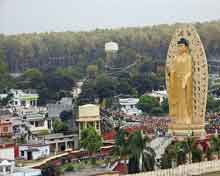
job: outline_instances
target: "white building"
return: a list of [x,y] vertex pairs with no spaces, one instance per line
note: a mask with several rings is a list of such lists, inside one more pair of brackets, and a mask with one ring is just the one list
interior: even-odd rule
[[10,160],[0,160],[0,176],[8,176],[12,175],[12,172],[13,174],[15,164],[13,160],[12,161]]
[[15,89],[11,89],[9,92],[9,94],[12,94],[12,99],[9,103],[9,105],[17,107],[21,107],[22,106],[27,108],[31,107],[35,107],[37,106],[37,102],[39,97],[39,95],[34,93],[25,93],[24,91]]
[[138,109],[137,109],[136,105],[139,101],[139,99],[137,98],[120,98],[119,101],[119,103],[121,107],[121,111],[128,115],[138,115],[142,113],[142,111]]
[[155,91],[153,90],[152,92],[147,94],[149,96],[153,97],[158,98],[160,103],[162,103],[165,98],[167,98],[167,94],[166,90],[161,90],[163,91],[158,90],[160,91]]
[[29,124],[28,127],[32,134],[39,134],[43,131],[44,132],[49,130],[52,129],[52,120],[48,120],[45,116],[45,114],[41,113],[32,113],[28,114],[27,113],[24,117],[23,115],[23,119]]
[[34,169],[20,168],[16,168],[15,166],[15,162],[10,160],[0,160],[0,176],[41,176],[42,174],[41,175],[41,170],[39,169]]
[[60,116],[63,111],[72,111],[73,109],[73,98],[67,97],[63,97],[62,99],[54,104],[51,103],[47,104],[48,117],[51,119],[60,117]]
[[0,159],[5,160],[15,160],[14,145],[12,144],[0,144]]
[[26,160],[36,160],[42,158],[44,158],[50,155],[50,149],[49,145],[45,144],[36,144],[30,145],[26,144],[28,145],[20,145],[19,148],[19,158]]
[[7,98],[8,94],[0,94],[0,100],[1,100],[5,98]]
[[72,92],[73,98],[77,98],[82,91],[82,89],[83,81],[78,81],[80,82],[76,82],[76,86],[74,88],[73,86]]
[[79,139],[77,134],[73,134],[65,135],[62,133],[55,133],[53,134],[45,135],[43,138],[45,144],[48,144],[50,147],[50,151],[51,153],[56,152],[54,153],[60,152],[71,149],[78,149],[78,145],[79,141],[78,141]]

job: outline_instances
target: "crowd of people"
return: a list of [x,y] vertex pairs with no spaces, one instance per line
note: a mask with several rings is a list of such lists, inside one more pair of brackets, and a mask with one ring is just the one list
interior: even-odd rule
[[[112,114],[114,119],[119,118],[129,122],[138,122],[141,124],[132,126],[129,125],[124,127],[130,132],[138,129],[140,130],[143,130],[144,133],[152,135],[164,136],[168,131],[168,127],[170,122],[170,118],[168,117],[153,117],[149,116],[125,115],[127,114],[117,112]],[[205,120],[205,129],[208,135],[209,134],[220,133],[220,113],[215,113],[211,114],[207,114]]]
[[218,132],[219,134],[220,132],[220,115],[219,113],[215,113],[213,114],[209,114],[207,115],[205,120],[206,122],[205,128],[207,133],[209,134]]
[[168,126],[170,121],[170,119],[166,117],[147,117],[149,118],[145,118],[144,123],[144,131],[148,133],[148,134],[152,134],[165,135],[165,134],[168,130]]

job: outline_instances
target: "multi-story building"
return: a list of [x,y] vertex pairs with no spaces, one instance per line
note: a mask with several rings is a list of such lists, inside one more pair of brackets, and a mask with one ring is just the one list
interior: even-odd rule
[[25,93],[24,91],[17,89],[19,90],[15,89],[11,89],[8,94],[8,95],[12,95],[12,97],[10,101],[9,100],[9,105],[16,107],[22,107],[20,106],[28,108],[31,107],[37,107],[37,103],[39,96],[38,94],[34,93]]
[[136,105],[138,103],[139,99],[137,98],[120,98],[119,100],[120,108],[121,112],[122,112],[128,115],[138,115],[142,113],[142,111],[137,108]]
[[49,145],[50,147],[50,151],[53,152],[57,153],[58,152],[64,151],[68,149],[78,149],[78,141],[79,139],[77,134],[73,134],[65,135],[62,133],[57,133],[53,134],[45,135],[43,138],[44,143]]
[[10,143],[7,143],[3,142],[5,143],[0,143],[0,159],[9,160],[14,160],[15,158],[15,148],[14,144]]
[[99,105],[91,104],[87,104],[85,105],[79,106],[79,111],[78,116],[79,116],[77,121],[79,124],[79,139],[80,137],[81,131],[86,128],[90,127],[90,126],[95,128],[98,133],[101,134],[100,121],[101,120],[100,115],[100,109]]
[[13,133],[12,125],[12,121],[11,120],[12,116],[9,112],[5,111],[1,111],[0,114],[0,137],[11,137]]
[[41,170],[39,169],[21,168],[20,166],[20,168],[16,168],[15,165],[15,161],[13,160],[1,160],[0,158],[0,176],[41,176],[42,174],[41,175]]
[[50,154],[50,148],[48,144],[23,144],[25,145],[20,145],[19,148],[19,158],[26,160],[36,160],[42,158],[48,157]]
[[149,96],[157,98],[161,104],[163,101],[163,100],[167,98],[167,94],[166,90],[161,90],[155,91],[153,90],[152,92],[147,94]]
[[44,113],[31,113],[29,114],[25,114],[22,119],[26,121],[30,131],[32,134],[36,134],[36,135],[40,134],[44,133],[43,134],[47,133],[49,129],[52,129],[52,126],[47,124],[52,123],[50,122],[48,123],[48,121]]
[[64,120],[66,124],[68,124],[69,129],[76,129],[75,117],[74,110],[73,98],[71,97],[63,97],[61,100],[53,104],[52,103],[48,104],[47,103],[48,116],[48,120],[51,120],[51,123],[53,119],[58,119],[64,122]]

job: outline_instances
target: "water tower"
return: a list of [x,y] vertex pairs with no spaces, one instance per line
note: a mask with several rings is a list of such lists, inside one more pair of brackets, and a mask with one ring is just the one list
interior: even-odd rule
[[106,64],[109,66],[112,66],[113,62],[117,57],[117,55],[119,48],[118,43],[114,42],[110,41],[112,42],[109,42],[105,43],[106,60]]

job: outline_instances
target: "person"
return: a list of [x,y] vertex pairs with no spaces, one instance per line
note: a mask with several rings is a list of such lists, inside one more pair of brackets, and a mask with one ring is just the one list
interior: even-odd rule
[[171,117],[173,122],[179,124],[191,124],[192,120],[192,58],[189,52],[189,45],[188,41],[184,38],[181,38],[177,43],[178,47],[178,53],[174,59],[172,61],[167,67],[167,71],[169,79],[168,99],[169,103],[169,114]]

